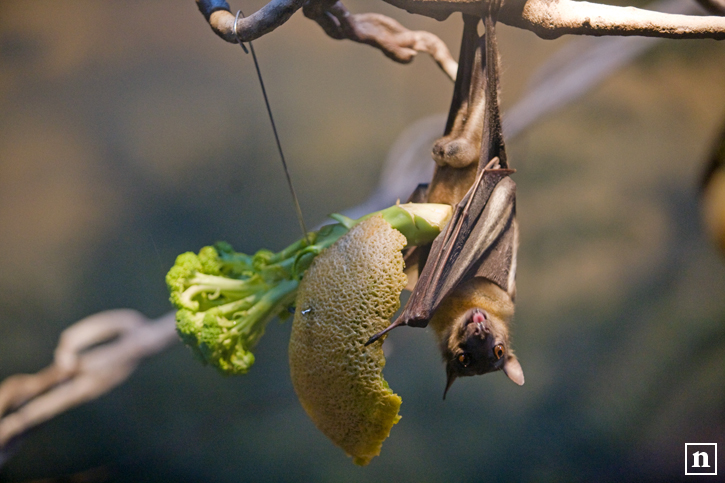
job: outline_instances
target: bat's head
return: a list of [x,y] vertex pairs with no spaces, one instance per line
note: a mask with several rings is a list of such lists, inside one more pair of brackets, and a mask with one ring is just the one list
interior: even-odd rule
[[444,397],[454,380],[459,377],[478,375],[501,370],[514,382],[520,385],[524,384],[524,375],[520,364],[509,348],[509,332],[507,322],[481,308],[473,308],[468,310],[450,324],[440,341],[442,354],[446,364],[447,382]]

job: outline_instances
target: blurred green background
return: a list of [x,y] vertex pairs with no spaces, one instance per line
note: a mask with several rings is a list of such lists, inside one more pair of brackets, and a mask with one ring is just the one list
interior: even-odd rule
[[[288,324],[272,323],[256,352],[258,362],[246,377],[226,378],[200,365],[181,344],[149,360],[121,387],[30,432],[0,474],[0,481],[14,482],[57,477],[99,468],[107,481],[131,482],[350,481],[674,481],[683,478],[685,442],[725,442],[725,263],[701,232],[696,187],[725,113],[725,45],[707,41],[666,41],[577,102],[509,143],[510,158],[516,173],[521,241],[514,345],[527,377],[519,388],[501,374],[458,381],[443,403],[444,372],[431,335],[419,329],[400,329],[391,335],[386,379],[403,400],[402,419],[369,467],[359,468],[312,426],[293,393],[287,363]],[[109,308],[133,307],[154,318],[170,310],[163,279],[177,254],[225,239],[245,253],[264,247],[278,250],[300,236],[250,56],[213,35],[192,1],[1,1],[0,6],[0,379],[19,372],[34,372],[49,364],[61,330],[84,316]],[[373,48],[326,37],[317,25],[299,15],[255,44],[291,171],[309,225],[363,201],[375,187],[386,152],[405,127],[421,117],[447,110],[453,84],[423,55],[407,66],[394,64]],[[504,110],[519,98],[530,74],[569,39],[545,41],[528,32],[500,26]],[[352,12],[377,11],[399,19],[405,26],[437,33],[457,56],[461,22],[457,14],[443,23],[412,16],[383,3],[346,1]],[[250,13],[263,3],[231,4]]]

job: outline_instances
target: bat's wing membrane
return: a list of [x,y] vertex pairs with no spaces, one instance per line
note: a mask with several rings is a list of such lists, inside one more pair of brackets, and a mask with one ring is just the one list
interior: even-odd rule
[[[485,208],[490,209],[489,213],[499,214],[501,218],[492,218],[493,223],[489,223],[487,227],[482,226],[481,230],[494,236],[499,226],[504,226],[503,231],[488,247],[472,268],[475,270],[475,276],[485,278],[493,282],[506,291],[513,301],[516,293],[515,280],[517,261],[518,239],[518,226],[515,214],[515,184],[511,178],[505,177],[498,183],[496,190],[502,190],[499,196],[495,190],[491,197],[492,206]],[[502,202],[506,203],[506,209],[494,209],[494,205]],[[484,212],[481,217],[486,217],[488,213]],[[483,243],[484,248],[488,243]],[[477,236],[475,232],[471,236]]]
[[[405,325],[424,327],[445,297],[459,285],[474,276],[485,276],[501,286],[504,290],[509,291],[508,282],[512,259],[515,264],[515,248],[512,244],[515,238],[515,184],[508,176],[511,170],[496,169],[483,171],[481,183],[475,185],[457,206],[453,218],[444,231],[433,243],[426,265],[421,273],[416,287],[403,312],[392,325]],[[502,266],[505,271],[498,271]]]

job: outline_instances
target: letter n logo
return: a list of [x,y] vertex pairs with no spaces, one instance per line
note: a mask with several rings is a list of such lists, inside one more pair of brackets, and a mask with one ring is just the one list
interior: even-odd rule
[[717,443],[687,443],[685,454],[686,462],[685,475],[717,475]]

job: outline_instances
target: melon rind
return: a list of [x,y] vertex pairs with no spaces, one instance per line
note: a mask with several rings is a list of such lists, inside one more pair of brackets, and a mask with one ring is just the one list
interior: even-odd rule
[[393,425],[400,419],[398,412],[402,399],[389,388],[381,373],[385,363],[381,341],[365,347],[364,343],[374,334],[385,328],[400,305],[400,294],[406,284],[402,251],[407,239],[380,216],[374,216],[356,225],[344,236],[317,257],[305,274],[299,288],[289,348],[291,379],[302,406],[318,428],[337,445],[353,458],[354,464],[365,465],[380,452],[383,441],[387,438]]

